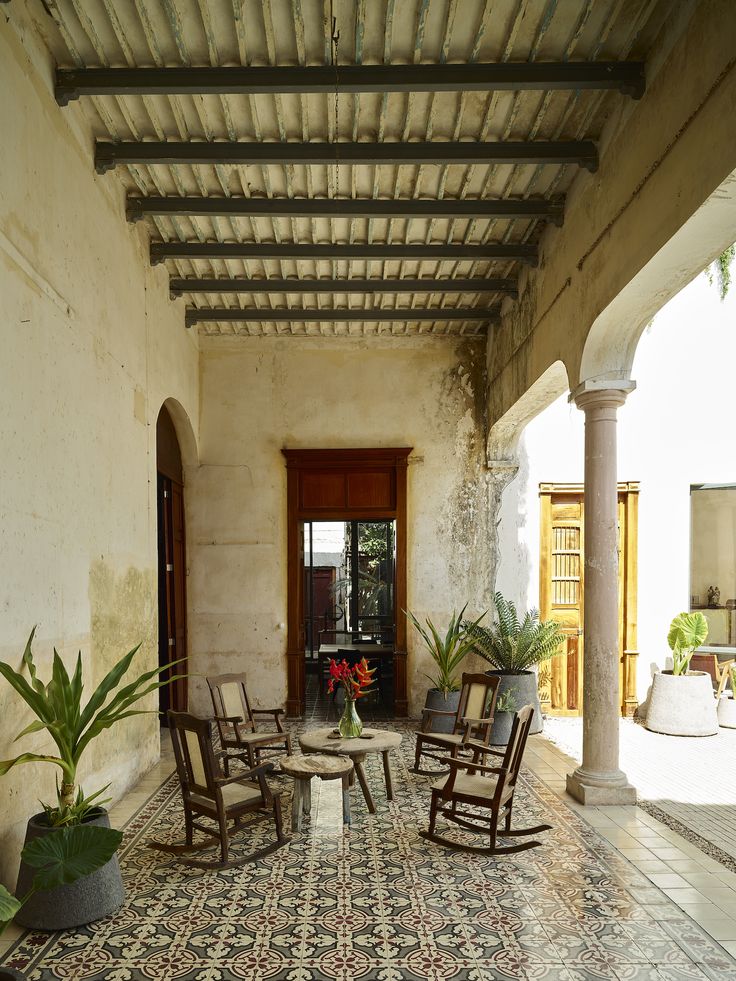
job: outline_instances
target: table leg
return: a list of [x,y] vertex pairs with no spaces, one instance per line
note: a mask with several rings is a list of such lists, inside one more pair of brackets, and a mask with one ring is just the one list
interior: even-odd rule
[[342,779],[342,794],[343,820],[344,824],[351,825],[350,804],[350,798],[349,794],[350,782],[349,775],[346,774]]
[[308,778],[300,782],[303,784],[302,802],[302,810],[304,815],[309,816],[311,812],[311,791],[312,779]]
[[382,753],[386,788],[388,801],[393,801],[393,791],[389,757],[389,751],[387,750]]
[[369,812],[373,814],[376,810],[375,806],[367,781],[363,768],[362,761],[356,758],[354,761],[354,768],[364,796]]
[[296,832],[301,831],[303,807],[303,786],[304,780],[296,778],[294,780],[294,788],[292,804],[292,831]]

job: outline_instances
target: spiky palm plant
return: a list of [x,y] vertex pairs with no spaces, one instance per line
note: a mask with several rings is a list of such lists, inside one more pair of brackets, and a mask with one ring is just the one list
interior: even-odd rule
[[453,611],[444,639],[430,618],[426,618],[426,627],[410,612],[406,611],[406,615],[421,637],[437,668],[436,674],[432,675],[425,674],[434,688],[442,692],[446,698],[450,692],[459,690],[460,686],[457,674],[460,664],[470,650],[473,643],[468,632],[468,628],[477,626],[480,620],[485,616],[485,612],[476,620],[472,622],[462,621],[466,606],[458,614]]
[[57,747],[58,755],[43,755],[27,752],[0,763],[0,776],[19,764],[45,762],[57,765],[61,771],[61,781],[57,783],[57,807],[43,805],[50,825],[78,824],[91,807],[104,803],[99,799],[105,788],[86,798],[77,784],[77,771],[81,757],[92,740],[122,719],[150,712],[133,707],[141,698],[182,676],[176,676],[164,681],[151,680],[171,666],[159,667],[142,674],[113,695],[128,670],[140,644],[119,660],[103,679],[83,707],[82,703],[83,685],[81,651],[78,657],[72,678],[55,649],[53,658],[52,677],[46,685],[38,678],[31,647],[35,632],[34,626],[26,645],[22,661],[27,670],[30,681],[8,664],[0,661],[0,672],[37,717],[16,736],[16,740],[32,733],[47,730]]
[[495,592],[493,599],[497,617],[491,626],[485,627],[478,624],[465,622],[463,626],[471,643],[471,651],[484,659],[497,670],[505,674],[520,674],[557,654],[564,637],[559,625],[553,621],[541,621],[537,610],[529,610],[521,620],[514,604],[506,600],[500,592]]

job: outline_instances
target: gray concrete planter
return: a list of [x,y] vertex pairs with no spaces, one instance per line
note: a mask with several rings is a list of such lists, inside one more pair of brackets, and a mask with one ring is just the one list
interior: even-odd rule
[[646,723],[646,727],[652,731],[670,735],[689,736],[710,736],[718,733],[717,709],[710,676],[704,672],[691,672],[685,675],[674,676],[669,670],[653,676]]
[[[486,671],[486,674],[499,677],[500,681],[497,696],[500,697],[505,691],[512,691],[516,706],[515,711],[529,704],[533,705],[534,713],[530,734],[541,733],[543,726],[542,713],[538,695],[537,676],[534,671],[527,671],[520,674],[509,674],[496,670]],[[496,712],[490,740],[492,745],[507,745],[515,712]]]
[[[438,689],[428,689],[425,704],[425,708],[456,713],[459,703],[460,691],[450,692],[446,696]],[[451,717],[436,716],[432,718],[429,731],[440,733],[452,733],[455,720]]]
[[722,695],[717,704],[717,717],[719,726],[722,727],[736,729],[736,699],[730,696]]
[[[52,890],[37,892],[22,908],[15,917],[16,923],[29,928],[52,931],[74,928],[97,920],[114,913],[126,899],[117,854],[110,861],[101,868],[69,885],[64,885]],[[46,824],[45,814],[41,813],[29,818],[26,834],[26,843],[55,831]],[[21,860],[16,891],[16,895],[25,895],[30,889],[35,871]],[[103,809],[98,809],[97,816],[85,823],[110,828],[108,813]]]

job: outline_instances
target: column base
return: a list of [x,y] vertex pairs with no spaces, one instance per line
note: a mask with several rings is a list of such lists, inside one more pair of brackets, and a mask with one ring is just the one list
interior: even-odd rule
[[609,773],[600,773],[587,771],[580,767],[573,773],[567,775],[566,786],[567,791],[574,799],[587,806],[635,805],[637,801],[636,788],[629,784],[625,774],[620,770]]

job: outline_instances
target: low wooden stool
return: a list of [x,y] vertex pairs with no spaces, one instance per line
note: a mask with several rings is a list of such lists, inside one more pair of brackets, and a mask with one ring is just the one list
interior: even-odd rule
[[342,779],[343,820],[345,824],[351,824],[349,790],[350,782],[354,767],[351,759],[339,756],[314,754],[306,756],[287,756],[280,761],[281,770],[294,779],[294,791],[292,807],[292,831],[301,831],[303,814],[309,814],[311,809],[311,779],[316,776],[323,780]]

